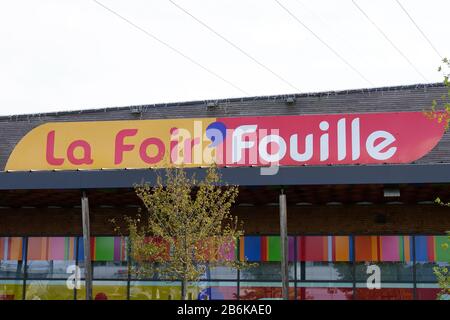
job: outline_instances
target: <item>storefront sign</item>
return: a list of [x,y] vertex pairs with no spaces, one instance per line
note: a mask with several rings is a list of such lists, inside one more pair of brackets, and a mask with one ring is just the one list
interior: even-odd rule
[[330,115],[271,116],[257,117],[178,119],[47,123],[37,127],[24,136],[11,153],[5,170],[96,169],[163,167],[170,165],[182,165],[186,167],[207,165],[214,162],[221,166],[259,166],[280,165],[285,166],[396,163],[409,163],[422,157],[435,147],[444,134],[444,124],[427,118],[422,112],[401,112],[395,113],[340,114]]

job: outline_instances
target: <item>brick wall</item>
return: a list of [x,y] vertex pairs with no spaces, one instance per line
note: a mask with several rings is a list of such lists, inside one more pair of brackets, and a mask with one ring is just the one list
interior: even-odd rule
[[[433,205],[345,205],[341,206],[288,206],[288,232],[294,234],[384,234],[395,233],[399,234],[420,233],[429,234],[442,233],[450,229],[450,209]],[[8,209],[0,209],[0,235],[76,235],[82,233],[81,208],[32,208]],[[236,207],[234,211],[244,222],[244,226],[246,234],[274,234],[279,231],[278,206],[256,206],[254,207]],[[114,234],[111,218],[119,219],[124,215],[135,215],[138,208],[122,207],[111,208],[93,207],[91,211],[91,231],[93,235]]]

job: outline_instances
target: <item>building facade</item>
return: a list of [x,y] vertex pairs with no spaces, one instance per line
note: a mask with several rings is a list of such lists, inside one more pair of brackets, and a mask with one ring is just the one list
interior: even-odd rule
[[[140,203],[133,191],[133,184],[142,182],[155,183],[158,167],[182,163],[189,173],[201,174],[210,161],[218,163],[224,182],[239,185],[239,197],[233,212],[243,220],[246,235],[236,243],[235,258],[258,262],[257,267],[239,271],[223,268],[208,269],[201,283],[190,284],[190,299],[276,299],[281,297],[279,217],[278,199],[281,192],[286,195],[288,215],[290,299],[435,299],[439,290],[432,267],[450,264],[450,252],[442,245],[448,241],[445,232],[450,230],[450,209],[433,203],[435,198],[450,199],[450,136],[442,123],[423,114],[448,89],[439,84],[422,85],[321,93],[151,105],[5,117],[0,120],[0,299],[84,299],[84,249],[80,199],[84,193],[89,199],[94,298],[99,299],[180,299],[180,283],[159,278],[142,279],[129,272],[130,261],[126,237],[115,234],[110,219],[136,214]],[[81,278],[80,287],[72,285],[78,271]],[[372,288],[378,277],[381,287]]]

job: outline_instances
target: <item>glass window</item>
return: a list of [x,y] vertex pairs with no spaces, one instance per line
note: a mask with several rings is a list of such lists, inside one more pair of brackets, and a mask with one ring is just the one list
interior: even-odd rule
[[[353,264],[346,262],[305,262],[305,280],[336,280],[353,281]],[[296,278],[300,280],[300,277]]]
[[450,267],[450,249],[445,249],[444,245],[449,243],[448,236],[415,236],[416,270],[416,278],[417,282],[428,282],[435,283],[437,282],[436,277],[433,271],[434,267]]
[[381,282],[413,282],[413,262],[366,262],[364,263],[356,263],[356,281],[366,281],[374,273],[368,267],[374,265],[380,268],[380,272]]
[[136,280],[150,280],[157,281],[155,280],[171,281],[175,279],[168,274],[169,270],[162,264],[156,264],[148,262],[149,263],[143,263],[139,264],[132,263],[130,274],[131,279]]
[[[99,280],[97,281],[93,281],[92,287],[92,292],[93,300],[127,300],[127,281],[105,281]],[[86,296],[85,291],[85,284],[82,280],[80,289],[76,290],[77,300],[85,300]]]
[[93,269],[93,279],[127,279],[128,275],[128,267],[127,262],[105,261],[92,261]]
[[[239,296],[241,300],[280,300],[282,297],[282,292],[281,283],[277,282],[240,282]],[[295,299],[295,290],[294,283],[290,283],[289,294],[289,299]]]
[[[251,262],[277,262],[281,261],[281,242],[279,236],[245,236],[240,238],[239,243],[239,259],[242,261],[247,260]],[[294,261],[295,251],[295,238],[291,236],[288,239],[288,257],[289,261]]]
[[203,279],[210,280],[237,280],[237,270],[233,268],[224,266],[210,267],[209,268],[207,265],[205,274],[202,277],[202,281]]
[[74,289],[69,289],[65,281],[45,280],[32,280],[26,282],[26,300],[74,300]]
[[352,238],[349,236],[297,236],[297,261],[324,262],[346,262],[351,261],[353,247]]
[[[127,249],[127,237],[105,237],[92,237],[90,245],[92,259],[93,279],[119,279],[124,280],[128,278]],[[79,244],[78,263],[81,269],[81,274],[84,279],[84,252],[83,239],[81,236],[78,240]]]
[[27,263],[27,277],[31,279],[66,279],[68,276],[67,270],[69,266],[75,265],[75,259],[76,243],[74,237],[29,237],[28,240]]
[[130,300],[177,300],[181,299],[181,282],[173,281],[175,282],[155,281],[131,281],[130,284]]
[[353,292],[352,283],[309,283],[310,287],[305,283],[297,283],[297,299],[302,300],[353,300]]
[[[256,266],[247,268],[240,271],[240,280],[281,280],[281,264],[278,262],[260,262]],[[295,265],[294,263],[289,263],[289,277],[292,281],[294,279]]]
[[0,280],[0,300],[22,300],[23,292],[23,281],[21,280]]
[[436,300],[438,299],[438,295],[441,291],[441,289],[436,286],[429,285],[426,287],[421,287],[416,289],[416,296],[417,300]]
[[23,239],[20,237],[0,237],[0,278],[22,278],[24,270],[22,261],[23,243]]
[[355,299],[360,300],[412,300],[414,296],[413,284],[388,284],[383,286],[379,289],[370,289],[365,286],[367,285],[362,283],[357,285],[355,293]]
[[419,282],[427,282],[436,283],[437,281],[436,275],[434,273],[433,268],[436,267],[450,267],[450,264],[446,262],[417,262],[416,265],[416,281]]
[[231,281],[217,281],[205,282],[201,281],[197,283],[193,283],[189,284],[188,291],[188,298],[191,300],[237,300],[237,282]]

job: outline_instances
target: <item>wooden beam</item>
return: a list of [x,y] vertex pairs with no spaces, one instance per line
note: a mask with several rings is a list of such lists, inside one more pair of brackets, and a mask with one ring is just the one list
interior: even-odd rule
[[279,197],[280,226],[281,260],[281,267],[282,289],[282,296],[284,300],[289,300],[289,279],[288,256],[288,246],[287,223],[287,216],[286,195],[282,192]]
[[83,192],[81,200],[82,210],[83,237],[84,251],[85,273],[85,282],[86,296],[86,300],[92,300],[92,268],[91,263],[90,240],[90,225],[89,210],[89,206],[88,199],[85,192]]

